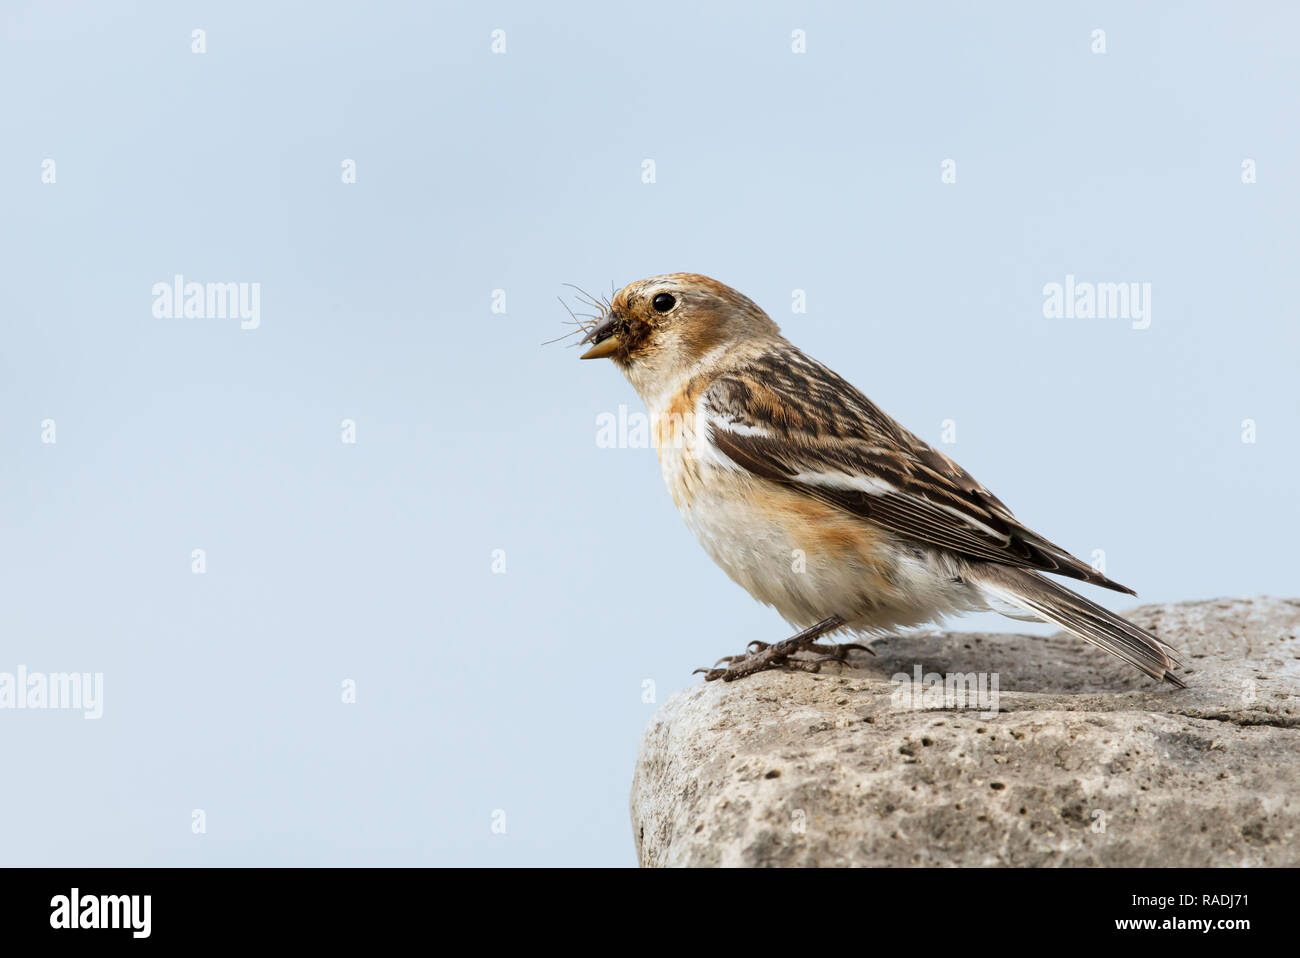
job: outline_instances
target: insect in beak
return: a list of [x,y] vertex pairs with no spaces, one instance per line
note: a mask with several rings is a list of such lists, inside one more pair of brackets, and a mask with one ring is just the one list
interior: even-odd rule
[[592,348],[582,354],[579,358],[584,360],[603,358],[611,355],[620,347],[620,338],[616,330],[617,323],[615,317],[610,316],[589,331],[580,342],[592,344]]

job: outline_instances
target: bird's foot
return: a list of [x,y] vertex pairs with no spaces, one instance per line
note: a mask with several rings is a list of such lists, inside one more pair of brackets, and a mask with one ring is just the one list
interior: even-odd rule
[[868,646],[857,643],[842,643],[844,644],[820,645],[812,645],[806,651],[821,653],[820,657],[812,661],[819,663],[831,662],[831,661],[843,663],[847,662],[849,651],[863,651],[875,657],[876,653]]
[[[720,679],[729,682],[760,672],[778,668],[815,672],[828,662],[846,663],[849,651],[858,650],[874,654],[867,646],[855,643],[824,646],[815,644],[817,638],[842,626],[845,621],[836,615],[790,638],[774,644],[755,641],[748,644],[746,653],[720,658],[713,668],[697,669],[695,673],[703,673],[706,682]],[[819,653],[815,659],[793,658],[797,653],[805,651]]]
[[754,641],[749,644],[745,653],[720,658],[713,668],[695,670],[695,674],[703,673],[706,682],[721,679],[729,682],[748,675],[767,670],[784,666],[798,649],[778,652],[773,650],[782,643],[772,644]]

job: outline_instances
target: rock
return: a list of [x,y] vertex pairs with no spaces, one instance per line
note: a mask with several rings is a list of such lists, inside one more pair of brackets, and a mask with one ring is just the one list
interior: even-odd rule
[[[1294,866],[1300,864],[1300,600],[1260,598],[1143,606],[1127,614],[1184,652],[1186,691],[1154,681],[1073,637],[931,632],[875,640],[876,659],[856,651],[847,665],[829,664],[821,672],[764,672],[738,682],[695,685],[666,701],[643,736],[630,799],[633,829],[642,866]],[[989,673],[986,700],[980,708],[912,700],[916,686],[890,680],[899,672],[913,677],[918,664],[923,673]],[[740,649],[701,649],[702,660]],[[996,711],[988,708],[996,677]]]

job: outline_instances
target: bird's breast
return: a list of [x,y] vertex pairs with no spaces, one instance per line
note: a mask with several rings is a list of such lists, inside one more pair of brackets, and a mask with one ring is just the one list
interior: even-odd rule
[[803,627],[837,613],[852,621],[882,603],[890,603],[894,595],[895,552],[887,534],[835,508],[768,481],[717,463],[717,455],[702,447],[665,447],[659,451],[665,482],[686,523],[713,560],[756,599],[777,609],[788,621]]

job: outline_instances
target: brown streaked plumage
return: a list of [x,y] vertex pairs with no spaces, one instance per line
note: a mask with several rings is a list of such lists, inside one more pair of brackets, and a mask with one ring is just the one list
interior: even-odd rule
[[748,298],[708,277],[678,272],[624,286],[585,326],[586,358],[610,357],[647,402],[665,480],[679,509],[705,548],[733,580],[803,630],[798,636],[709,672],[705,678],[734,678],[790,662],[790,653],[833,631],[876,634],[966,611],[989,609],[1050,622],[1122,658],[1154,678],[1182,685],[1172,671],[1174,650],[1163,641],[1040,574],[1047,572],[1134,594],[1019,522],[1009,508],[957,464],[896,423],[852,385],[784,340],[776,324]]

